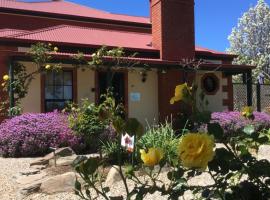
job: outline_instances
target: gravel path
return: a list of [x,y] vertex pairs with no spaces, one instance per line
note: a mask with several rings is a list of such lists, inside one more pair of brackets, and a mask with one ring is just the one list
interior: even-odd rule
[[[21,171],[29,168],[29,164],[34,158],[0,158],[0,167],[1,171],[0,176],[0,200],[21,200],[20,196],[17,195],[17,190],[16,185],[12,177]],[[49,195],[38,193],[28,196],[22,200],[79,200],[80,198],[73,193],[60,193],[53,195]],[[125,194],[124,185],[120,182],[119,182],[111,187],[112,195],[113,196],[120,194]],[[153,195],[149,195],[144,199],[149,200],[155,199],[158,200],[166,200],[166,197],[161,197],[159,193],[155,193]],[[194,180],[194,182],[208,182],[206,177],[202,176],[197,178],[200,180]],[[164,180],[166,179],[166,173],[162,173],[161,175]],[[128,184],[130,186],[134,185],[129,180]],[[192,195],[187,193],[187,197],[188,196]],[[185,199],[190,199],[189,197]]]
[[[0,158],[0,200],[22,200],[16,195],[17,191],[16,184],[14,184],[14,180],[11,178],[21,171],[29,168],[29,164],[34,158]],[[49,195],[37,193],[38,194],[33,194],[23,199],[24,200],[79,200],[80,198],[73,193],[61,193],[53,195]],[[202,185],[213,184],[212,180],[210,176],[206,174],[201,175],[196,177],[188,181],[189,185],[195,185],[199,184]],[[122,183],[118,181],[118,183],[111,186],[112,196],[125,193],[124,187]],[[266,159],[270,160],[270,156],[269,152],[270,150],[270,146],[261,146],[258,157],[260,159]],[[166,197],[161,197],[159,193],[155,193],[146,197],[145,200],[166,200]],[[192,195],[190,192],[186,192],[185,196],[185,200],[192,199]],[[161,173],[161,179],[166,181],[166,173]],[[131,182],[127,183],[131,186],[132,184]]]
[[13,181],[12,178],[14,175],[23,170],[29,168],[29,162],[33,159],[29,158],[22,158],[18,159],[14,158],[0,158],[0,200],[15,200],[17,195],[16,192],[16,186]]

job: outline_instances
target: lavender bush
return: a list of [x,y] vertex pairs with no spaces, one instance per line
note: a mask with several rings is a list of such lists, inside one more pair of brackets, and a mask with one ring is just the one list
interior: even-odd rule
[[16,157],[37,156],[41,156],[49,152],[49,147],[58,147],[69,146],[75,150],[78,150],[80,147],[80,138],[74,135],[72,131],[68,126],[67,116],[63,114],[56,112],[50,112],[52,113],[40,114],[24,114],[5,121],[0,125],[0,155],[7,157]]
[[254,120],[249,120],[243,117],[240,112],[232,112],[226,111],[228,112],[213,112],[211,118],[212,118],[212,122],[216,122],[220,124],[224,130],[225,133],[230,134],[235,134],[241,130],[247,125],[251,124],[255,126],[256,131],[259,131],[265,128],[267,129],[270,128],[270,115],[267,114],[262,112],[253,112],[254,116]]

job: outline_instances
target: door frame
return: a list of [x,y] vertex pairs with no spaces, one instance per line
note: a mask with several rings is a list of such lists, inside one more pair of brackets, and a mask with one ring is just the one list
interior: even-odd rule
[[[127,118],[129,113],[128,110],[129,95],[128,92],[128,70],[124,69],[117,69],[112,71],[117,72],[123,73],[124,77],[124,90],[125,94],[124,95],[124,107],[126,114]],[[102,69],[98,69],[100,70],[95,70],[95,103],[98,104],[99,96],[100,96],[99,89],[99,75],[98,77],[99,72],[106,72],[106,70]]]

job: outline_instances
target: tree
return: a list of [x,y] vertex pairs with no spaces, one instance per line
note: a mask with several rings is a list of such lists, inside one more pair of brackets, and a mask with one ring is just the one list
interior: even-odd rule
[[232,33],[228,38],[230,42],[230,48],[227,50],[231,53],[239,55],[239,57],[234,61],[238,64],[254,65],[258,67],[253,71],[253,80],[257,80],[259,75],[264,76],[270,81],[270,9],[268,4],[263,0],[259,0],[256,6],[249,9],[239,20],[237,26],[232,29]]

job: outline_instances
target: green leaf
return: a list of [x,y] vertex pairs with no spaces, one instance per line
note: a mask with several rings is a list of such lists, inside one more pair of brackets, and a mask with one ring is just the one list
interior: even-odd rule
[[221,126],[217,123],[210,123],[212,124],[208,124],[208,133],[212,135],[215,135],[213,136],[217,139],[222,139],[222,138],[224,134],[224,132]]
[[255,131],[255,129],[253,125],[248,125],[244,127],[243,132],[247,134],[248,135],[252,135]]
[[87,161],[81,164],[82,166],[83,172],[81,172],[87,175],[90,175],[95,173],[99,166],[99,158],[89,158]]
[[125,129],[127,133],[131,135],[135,135],[139,137],[141,137],[143,135],[144,131],[144,129],[141,123],[135,118],[129,118],[126,123],[126,125]]
[[75,188],[77,191],[81,191],[81,184],[76,178],[75,184]]

